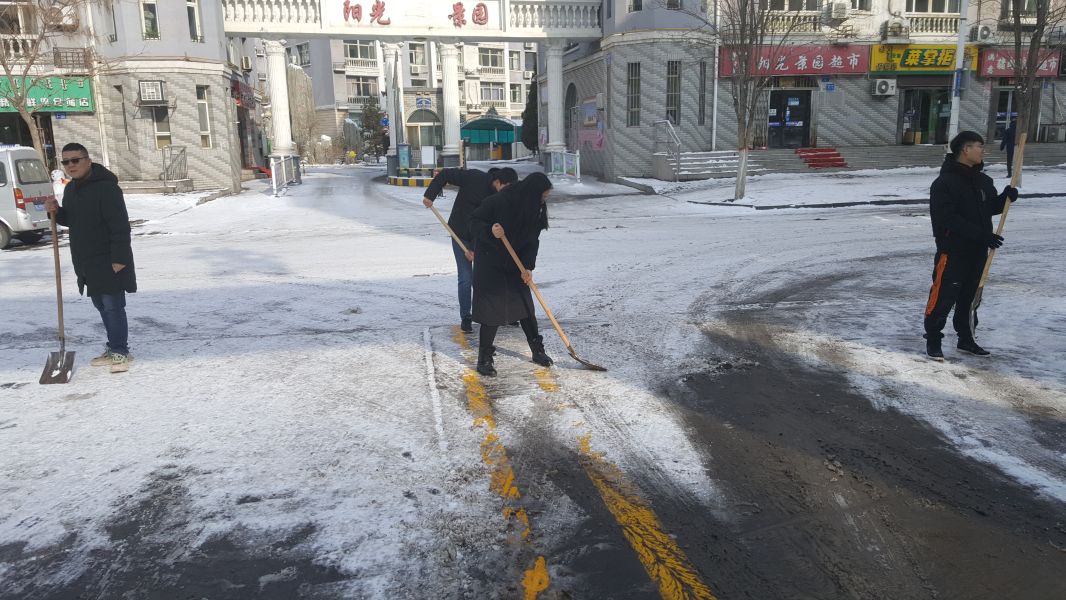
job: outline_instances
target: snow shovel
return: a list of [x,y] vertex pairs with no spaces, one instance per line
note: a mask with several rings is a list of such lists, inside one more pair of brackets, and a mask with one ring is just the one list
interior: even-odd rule
[[436,207],[431,205],[430,208],[450,235],[459,246],[464,253],[470,252],[469,251],[463,242],[452,229],[448,224]]
[[[992,261],[996,253],[996,249],[991,249],[987,257],[975,296],[969,314],[970,333],[976,333],[976,311],[981,303],[984,288],[990,272]],[[1028,133],[1022,132],[1019,137],[1014,157],[1013,174],[1010,186],[1016,188],[1020,183],[1024,149]],[[1012,202],[1008,199],[1005,203],[995,234],[1002,235],[1010,206]]]
[[[591,370],[598,371],[606,371],[606,368],[591,363],[579,357],[573,348],[568,338],[550,310],[534,282],[531,279],[528,285],[534,293],[544,311],[548,317],[564,343],[571,357],[575,360]],[[505,235],[500,238],[516,264],[523,273],[527,271]]]
[[65,351],[65,336],[59,250],[58,233],[56,221],[56,212],[50,213],[52,244],[53,248],[57,298],[58,318],[58,329],[60,345],[59,351],[50,353],[39,382],[41,384],[62,384],[69,383],[73,371],[75,355],[75,351]]

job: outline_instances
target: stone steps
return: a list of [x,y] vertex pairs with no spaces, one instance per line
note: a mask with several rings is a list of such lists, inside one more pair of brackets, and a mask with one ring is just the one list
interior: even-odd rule
[[176,180],[168,181],[164,187],[162,180],[132,180],[120,181],[119,185],[125,194],[151,194],[189,192],[194,191],[193,180],[191,179]]

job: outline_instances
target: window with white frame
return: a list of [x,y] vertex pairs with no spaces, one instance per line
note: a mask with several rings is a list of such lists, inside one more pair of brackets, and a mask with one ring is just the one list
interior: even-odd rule
[[509,51],[509,67],[511,71],[517,71],[521,70],[521,52],[517,51]]
[[857,11],[862,11],[867,12],[871,11],[871,0],[851,0],[851,9]]
[[204,40],[200,17],[200,13],[199,0],[186,0],[186,9],[189,27],[190,37],[193,42],[203,42]]
[[505,101],[505,92],[503,83],[491,82],[480,82],[480,93],[482,102],[501,102]]
[[208,86],[196,86],[197,105],[199,128],[201,146],[205,148],[212,147],[210,120],[209,91]]
[[311,63],[310,44],[305,42],[295,46],[293,50],[293,55],[294,59],[299,66],[309,66]]
[[411,88],[424,88],[428,87],[428,79],[411,79]]
[[520,104],[524,102],[522,90],[523,87],[522,84],[510,84],[510,102],[514,104]]
[[0,35],[32,35],[38,33],[37,7],[34,3],[5,1],[0,3]]
[[681,93],[680,94],[681,82],[681,61],[667,61],[666,111],[666,118],[675,125],[679,124]]
[[[821,10],[822,0],[769,0],[769,10],[778,11],[816,11]],[[768,0],[760,0],[760,6],[765,6]]]
[[345,46],[345,58],[371,59],[376,59],[376,45],[374,41],[354,40],[348,40],[344,42]]
[[156,0],[141,0],[142,22],[142,37],[147,40],[156,40],[160,39],[160,35],[157,4]]
[[161,149],[165,147],[170,146],[172,142],[169,115],[169,109],[165,106],[159,106],[148,109],[152,112],[153,126],[157,149]]
[[665,8],[672,10],[680,10],[682,7],[682,0],[665,0]]
[[419,65],[424,66],[427,64],[426,51],[426,46],[422,43],[411,43],[409,46],[409,61],[410,65]]
[[377,77],[351,76],[347,78],[348,97],[353,98],[377,98],[378,94],[378,81]]
[[640,125],[640,62],[627,64],[627,86],[626,90],[627,108],[627,126],[634,127]]
[[642,0],[629,0],[627,10],[630,13],[640,11],[642,10]]
[[907,12],[918,13],[959,13],[959,0],[906,0]]
[[487,48],[478,48],[479,61],[479,65],[483,67],[503,67],[503,51],[499,49]]

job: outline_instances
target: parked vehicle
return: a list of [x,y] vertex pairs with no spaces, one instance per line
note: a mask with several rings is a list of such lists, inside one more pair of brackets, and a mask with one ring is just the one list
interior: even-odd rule
[[37,243],[49,229],[49,218],[45,208],[45,200],[54,195],[52,178],[46,166],[33,148],[10,145],[0,145],[0,249],[6,248],[14,237],[28,244]]

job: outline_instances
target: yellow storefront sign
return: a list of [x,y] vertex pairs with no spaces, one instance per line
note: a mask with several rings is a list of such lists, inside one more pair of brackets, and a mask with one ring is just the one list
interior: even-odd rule
[[[945,74],[953,72],[955,68],[956,52],[956,45],[938,45],[914,44],[912,45],[875,45],[871,47],[870,72],[876,74]],[[977,67],[977,46],[967,45],[964,63],[971,71]]]

